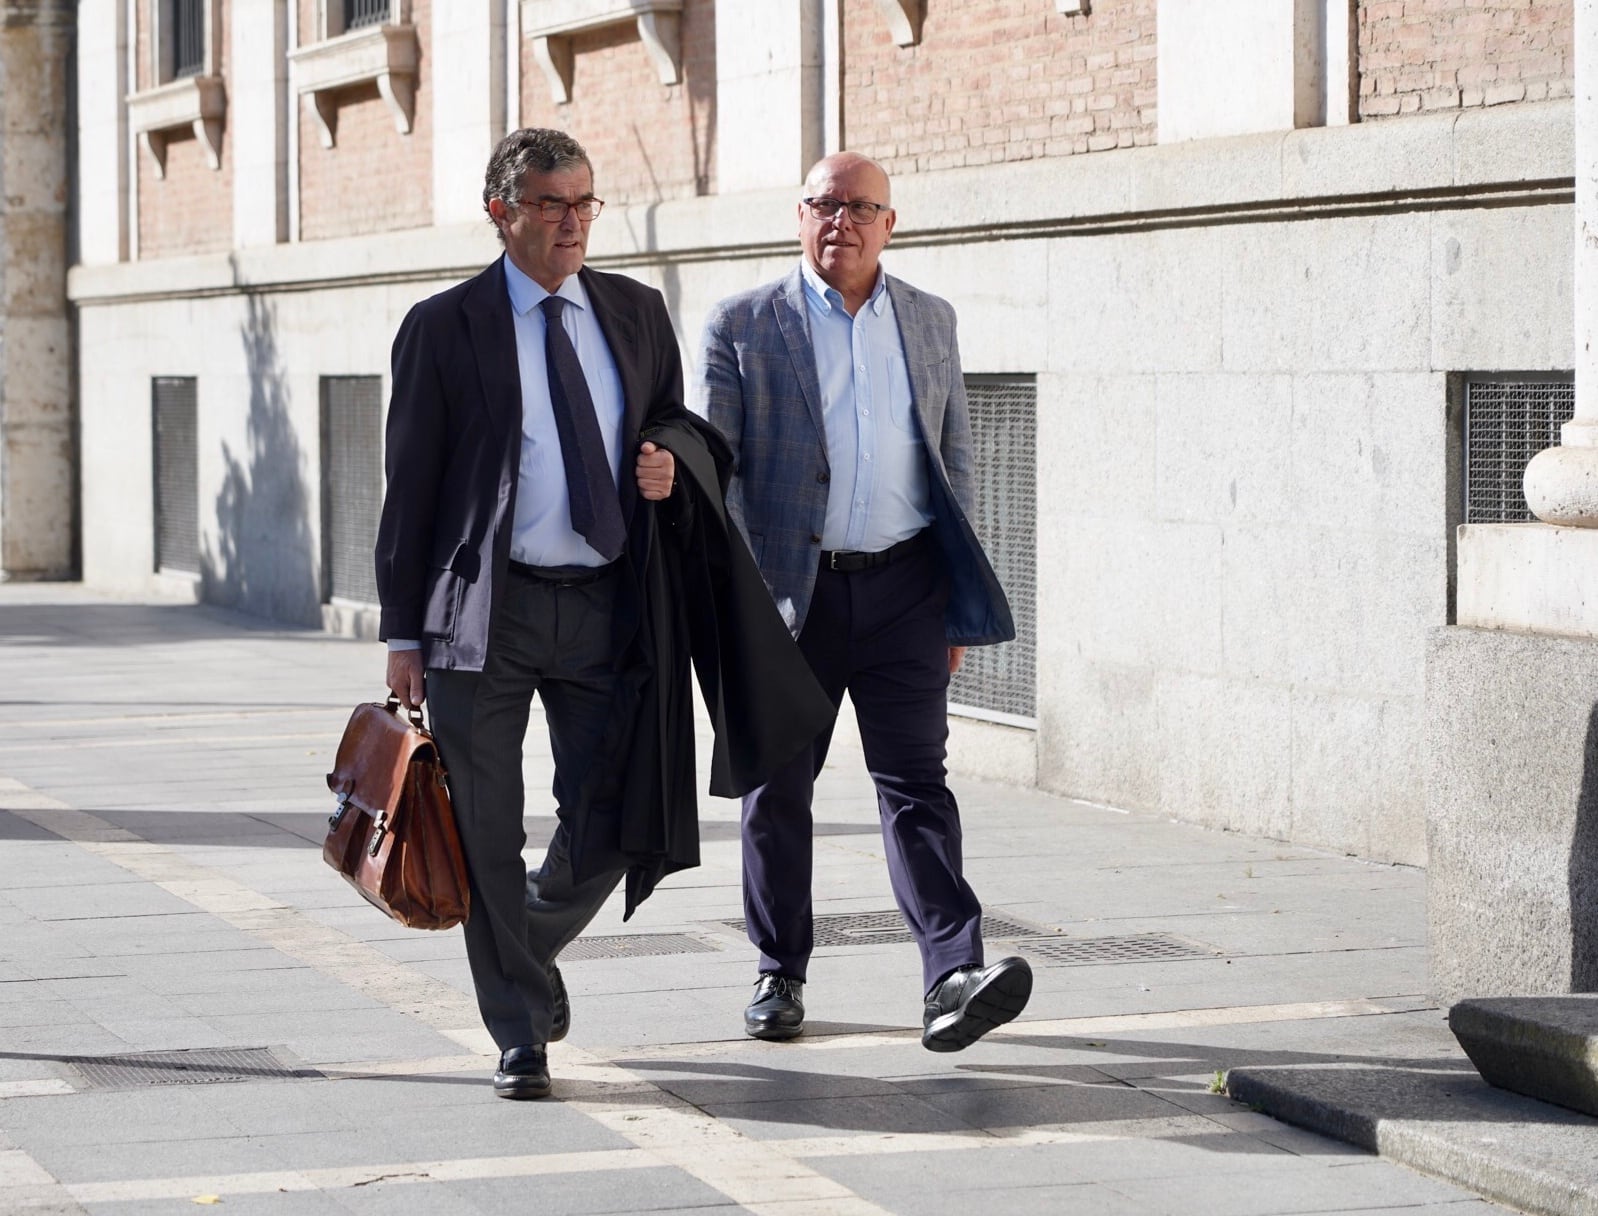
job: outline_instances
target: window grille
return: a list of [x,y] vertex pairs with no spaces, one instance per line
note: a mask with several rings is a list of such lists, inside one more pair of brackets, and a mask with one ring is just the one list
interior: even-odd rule
[[1520,374],[1464,377],[1464,523],[1526,522],[1535,519],[1522,493],[1526,464],[1541,450],[1560,443],[1560,425],[1572,417],[1574,406],[1574,385],[1571,376]]
[[199,570],[197,402],[197,380],[192,377],[155,377],[152,381],[152,403],[154,486],[155,566],[157,570],[198,574]]
[[949,696],[953,711],[968,716],[1026,726],[1036,724],[1036,382],[1034,376],[967,376],[966,386],[970,409],[977,483],[975,508],[970,521],[989,558],[1008,597],[1017,630],[1016,640],[1001,645],[974,647],[967,652],[961,668],[952,678]]
[[343,0],[344,28],[347,31],[370,25],[382,24],[390,19],[390,0]]
[[336,598],[371,604],[378,602],[374,570],[374,550],[384,489],[381,449],[382,403],[381,376],[337,376],[321,378],[322,555],[324,600]]
[[171,57],[173,78],[191,77],[203,73],[205,60],[204,49],[205,18],[204,7],[207,0],[171,0]]

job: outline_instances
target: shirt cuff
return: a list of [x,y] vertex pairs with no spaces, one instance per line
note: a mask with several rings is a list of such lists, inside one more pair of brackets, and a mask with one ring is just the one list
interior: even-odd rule
[[388,652],[417,650],[421,649],[421,641],[414,639],[404,639],[392,638],[387,641]]

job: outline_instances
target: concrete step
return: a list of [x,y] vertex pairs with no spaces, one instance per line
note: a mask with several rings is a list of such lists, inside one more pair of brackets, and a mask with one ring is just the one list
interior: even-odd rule
[[1484,1080],[1497,1087],[1598,1117],[1598,993],[1561,996],[1532,996],[1468,999],[1451,1006],[1449,1027]]

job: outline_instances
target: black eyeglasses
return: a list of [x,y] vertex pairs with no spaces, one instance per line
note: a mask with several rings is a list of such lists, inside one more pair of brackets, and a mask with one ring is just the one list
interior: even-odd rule
[[801,200],[815,218],[823,220],[833,219],[842,210],[846,208],[850,219],[855,224],[865,226],[875,222],[879,213],[892,209],[887,205],[861,200],[845,201],[829,197],[806,197]]
[[586,198],[571,204],[562,200],[542,199],[520,199],[515,201],[522,206],[536,208],[542,220],[549,223],[561,223],[565,218],[568,211],[575,211],[579,220],[586,222],[594,220],[600,213],[604,205],[604,201],[596,198]]

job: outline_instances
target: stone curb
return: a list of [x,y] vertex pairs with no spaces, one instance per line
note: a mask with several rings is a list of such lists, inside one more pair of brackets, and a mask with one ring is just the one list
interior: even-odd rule
[[1346,1065],[1317,1068],[1237,1069],[1227,1075],[1227,1093],[1234,1099],[1275,1118],[1337,1138],[1424,1173],[1474,1191],[1491,1200],[1542,1216],[1598,1216],[1598,1120],[1491,1087],[1471,1070],[1417,1061],[1413,1068]]

